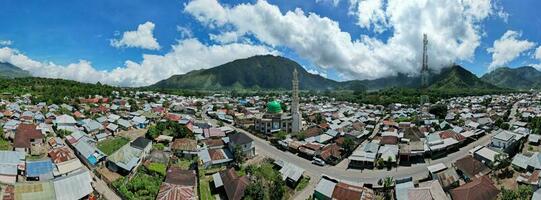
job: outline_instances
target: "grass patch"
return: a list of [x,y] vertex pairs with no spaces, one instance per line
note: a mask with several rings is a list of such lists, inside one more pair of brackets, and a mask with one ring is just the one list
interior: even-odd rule
[[150,163],[147,168],[148,168],[149,171],[157,173],[163,176],[167,175],[166,174],[167,166],[165,164],[161,163]]
[[185,159],[184,159],[181,158],[177,160],[173,165],[180,168],[184,170],[189,170],[194,161],[193,160]]
[[10,142],[6,140],[2,137],[0,137],[0,150],[12,150],[13,148],[10,143]]
[[122,199],[135,200],[155,200],[156,196],[159,191],[160,186],[165,176],[157,175],[148,172],[144,167],[140,167],[136,175],[129,181],[125,182],[126,177],[122,177],[117,180],[113,182],[113,186],[118,192],[121,195]]
[[200,199],[203,200],[213,200],[215,199],[213,195],[211,194],[210,185],[210,178],[206,177],[207,176],[202,176],[200,179],[199,183]]
[[310,179],[311,178],[307,176],[303,176],[303,177],[299,182],[295,189],[297,191],[301,191],[305,188],[306,188],[309,183]]
[[100,142],[98,142],[97,148],[103,152],[107,155],[110,155],[119,149],[126,144],[130,142],[130,140],[126,138],[122,137],[114,137],[116,138],[112,138],[104,140]]

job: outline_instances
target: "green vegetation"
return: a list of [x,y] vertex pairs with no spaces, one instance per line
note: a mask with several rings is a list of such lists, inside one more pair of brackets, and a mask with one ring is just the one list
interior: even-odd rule
[[147,171],[145,167],[140,167],[136,174],[133,178],[126,182],[126,177],[122,177],[112,183],[113,187],[116,189],[123,199],[134,200],[155,200],[156,196],[159,191],[159,188],[165,176]]
[[4,136],[0,137],[0,150],[12,150],[13,148],[8,140],[7,140],[2,137]]
[[498,68],[482,76],[481,79],[485,81],[493,84],[500,87],[505,88],[524,89],[537,88],[541,88],[541,72],[532,67],[528,66],[513,68],[504,67]]
[[193,134],[187,127],[176,122],[170,121],[167,121],[163,122],[159,122],[155,125],[151,125],[148,130],[146,134],[146,138],[154,139],[160,135],[163,135],[172,136],[176,138],[193,138],[194,136]]
[[11,150],[13,149],[9,141],[4,138],[4,133],[2,128],[0,128],[0,150]]
[[299,182],[295,189],[297,191],[301,191],[308,186],[310,179],[310,177],[308,176],[303,176],[303,177]]
[[250,174],[253,178],[253,180],[248,186],[245,192],[245,199],[286,199],[286,187],[285,183],[282,179],[280,174],[277,170],[273,168],[273,164],[268,159],[265,162],[258,165],[250,165],[246,167],[246,174]]
[[245,157],[243,150],[242,152],[242,147],[238,145],[237,145],[235,146],[234,147],[234,162],[236,166],[240,167],[243,163],[245,159],[246,155]]
[[173,165],[178,167],[184,170],[186,170],[190,169],[190,168],[195,161],[193,160],[185,159],[181,158],[177,160],[176,161]]
[[530,200],[534,192],[531,186],[527,185],[519,185],[517,190],[509,190],[503,187],[501,189],[501,194],[500,199],[503,200],[518,200],[516,199],[523,200]]
[[0,93],[8,92],[14,95],[32,94],[32,102],[46,102],[50,104],[54,103],[58,104],[63,103],[68,103],[78,97],[86,97],[90,95],[95,95],[110,96],[113,90],[120,90],[119,88],[103,85],[99,83],[95,84],[82,83],[74,81],[56,79],[40,78],[29,77],[25,78],[5,79],[0,79]]
[[433,114],[439,119],[444,119],[447,114],[447,106],[442,104],[438,104],[431,106],[429,110],[429,113]]
[[107,155],[110,155],[119,149],[123,146],[130,142],[130,140],[126,138],[122,137],[114,137],[116,138],[112,138],[104,140],[100,142],[98,142],[97,148],[103,152]]
[[165,146],[164,144],[160,143],[157,143],[153,144],[153,149],[160,150],[164,150]]
[[210,183],[209,183],[211,178],[204,175],[206,174],[205,169],[201,167],[197,168],[200,170],[198,171],[199,177],[199,196],[200,200],[213,200],[215,199],[213,195],[211,194]]
[[150,163],[147,168],[148,168],[149,171],[159,174],[163,176],[167,175],[166,174],[167,166],[165,164],[161,163]]

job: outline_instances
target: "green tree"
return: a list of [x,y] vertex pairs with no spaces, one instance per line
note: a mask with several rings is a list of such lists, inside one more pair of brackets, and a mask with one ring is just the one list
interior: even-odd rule
[[345,137],[343,142],[342,147],[347,153],[349,153],[353,152],[353,151],[355,147],[355,143],[353,139],[349,137]]
[[521,199],[527,200],[531,199],[532,196],[534,191],[533,190],[531,186],[527,185],[519,185],[517,190],[516,193],[519,199],[523,200]]
[[505,189],[503,186],[501,189],[501,195],[500,200],[517,200],[518,198],[518,196],[516,192],[512,190]]
[[495,155],[494,168],[494,169],[496,173],[501,175],[502,171],[505,169],[507,169],[511,162],[508,157],[507,154],[502,153]]
[[509,123],[504,122],[504,123],[501,124],[500,128],[504,129],[505,130],[509,130],[510,126]]
[[239,167],[243,164],[245,157],[245,155],[243,151],[242,152],[242,147],[239,145],[235,145],[234,148],[234,159],[235,165]]
[[442,119],[447,115],[447,106],[442,104],[438,104],[431,106],[429,110],[429,113],[434,114],[437,118]]
[[256,200],[263,200],[265,196],[265,193],[263,189],[263,185],[261,181],[260,180],[256,180],[248,185],[244,192],[244,197],[245,199]]
[[278,131],[275,135],[275,136],[278,140],[282,140],[286,139],[287,135],[288,134],[284,131]]
[[153,139],[157,138],[160,134],[160,132],[156,125],[151,125],[148,129],[146,133],[146,137],[152,139]]
[[270,195],[270,199],[276,200],[280,200],[284,198],[285,190],[285,183],[281,178],[280,176],[276,176],[272,182],[269,193]]

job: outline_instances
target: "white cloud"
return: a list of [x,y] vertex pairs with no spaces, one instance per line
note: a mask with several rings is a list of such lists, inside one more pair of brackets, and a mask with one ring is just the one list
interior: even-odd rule
[[319,75],[323,77],[327,78],[327,73],[322,72],[315,70],[311,69],[307,69],[307,72],[312,74]]
[[338,4],[340,3],[340,0],[315,0],[316,3],[324,3],[328,2],[333,4],[332,5],[335,7],[339,5]]
[[504,33],[500,39],[494,41],[493,45],[494,46],[486,50],[490,53],[492,53],[492,61],[489,66],[489,70],[491,71],[499,67],[501,67],[520,56],[520,54],[534,47],[535,43],[527,40],[519,40],[521,33],[509,30]]
[[387,23],[387,19],[383,5],[385,3],[384,0],[350,0],[350,9],[349,14],[357,15],[358,19],[357,23],[360,27],[364,28],[369,29],[373,26],[375,32],[380,33],[386,30],[388,26]]
[[155,24],[151,22],[144,22],[146,23],[138,25],[137,30],[124,32],[121,39],[111,39],[110,42],[111,46],[118,48],[123,47],[134,47],[153,50],[157,50],[160,49],[160,46],[156,39],[153,35],[153,31],[155,27]]
[[182,26],[177,26],[176,28],[177,30],[180,34],[182,39],[187,38],[192,38],[193,36],[193,34],[190,28]]
[[9,46],[13,44],[13,41],[9,40],[0,40],[0,46]]
[[541,46],[539,46],[536,50],[534,56],[534,58],[540,60],[541,62]]
[[[286,47],[321,68],[334,68],[348,79],[378,78],[399,73],[417,74],[420,69],[420,64],[422,44],[422,34],[427,32],[429,39],[429,67],[438,70],[455,61],[468,60],[473,58],[475,50],[480,44],[481,27],[480,23],[492,13],[490,1],[465,0],[417,1],[390,0],[367,9],[370,16],[366,20],[358,23],[377,31],[379,25],[393,31],[391,35],[386,41],[364,35],[357,39],[352,38],[349,33],[341,30],[338,22],[314,13],[306,13],[299,9],[282,13],[278,7],[265,1],[260,0],[253,4],[246,3],[233,6],[223,6],[215,0],[195,0],[186,4],[184,11],[192,15],[201,23],[212,29],[233,31],[242,36],[252,36],[260,42],[268,45]],[[369,1],[377,3],[380,1]]]
[[171,51],[164,55],[156,55],[144,54],[142,62],[138,63],[129,60],[125,62],[125,66],[106,71],[96,70],[89,61],[81,60],[78,62],[63,66],[52,63],[39,62],[31,59],[14,49],[6,47],[0,49],[0,62],[8,62],[28,71],[34,76],[54,78],[60,78],[92,83],[100,82],[112,85],[127,86],[146,86],[176,74],[182,74],[194,70],[208,68],[238,59],[256,55],[271,54],[278,54],[277,52],[265,46],[239,43],[235,43],[224,45],[213,45],[207,46],[196,39],[192,38],[190,39],[180,40],[177,44],[173,46]]

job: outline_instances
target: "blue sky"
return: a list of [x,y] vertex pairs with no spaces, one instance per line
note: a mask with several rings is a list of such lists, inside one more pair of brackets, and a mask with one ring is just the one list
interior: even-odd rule
[[175,0],[147,1],[136,0],[53,1],[38,0],[34,1],[5,0],[0,3],[0,61],[13,63],[39,76],[71,79],[87,82],[99,81],[115,85],[134,86],[147,85],[174,74],[185,73],[193,69],[207,68],[239,58],[268,53],[285,56],[298,62],[311,72],[320,74],[336,80],[376,78],[401,73],[416,74],[418,67],[422,32],[429,34],[430,67],[437,70],[454,62],[462,65],[479,76],[492,69],[503,66],[516,67],[526,65],[539,66],[541,62],[541,49],[537,58],[536,51],[541,42],[541,15],[536,14],[541,2],[536,0],[502,1],[481,0],[477,1],[410,1],[406,3],[390,0],[270,0],[266,1],[214,0],[181,1]]

